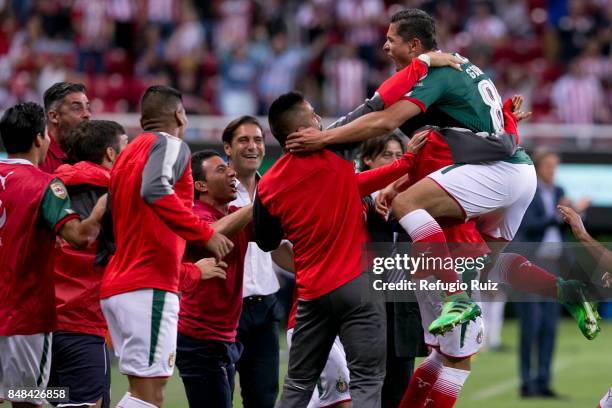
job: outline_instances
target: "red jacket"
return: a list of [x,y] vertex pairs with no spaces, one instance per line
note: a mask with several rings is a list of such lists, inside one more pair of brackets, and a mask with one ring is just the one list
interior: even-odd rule
[[[104,267],[94,265],[96,256],[97,242],[82,250],[76,250],[72,248],[63,240],[58,237],[55,258],[55,285],[57,320],[57,330],[90,334],[104,337],[106,330],[106,323],[100,308],[100,285],[104,271]],[[107,191],[110,180],[110,170],[90,162],[79,162],[73,166],[69,165],[62,165],[56,170],[55,174],[66,186],[71,197],[73,206],[77,211],[85,206],[82,218],[88,217],[98,197]]]
[[[102,298],[140,289],[156,289],[178,293],[179,280],[186,268],[181,263],[187,240],[200,245],[206,244],[214,232],[210,226],[194,215],[192,211],[194,194],[188,146],[178,138],[159,132],[146,132],[135,138],[119,156],[112,169],[109,191],[109,196],[116,250],[105,271],[100,292]],[[197,268],[191,264],[191,272],[197,276]]]
[[41,204],[45,193],[53,179],[51,175],[44,173],[30,163],[17,159],[2,159],[0,165],[0,336],[25,335],[50,332],[55,328],[56,314],[54,305],[53,248],[55,240],[54,232],[77,215],[69,215],[55,225],[55,231],[53,231],[41,222]]

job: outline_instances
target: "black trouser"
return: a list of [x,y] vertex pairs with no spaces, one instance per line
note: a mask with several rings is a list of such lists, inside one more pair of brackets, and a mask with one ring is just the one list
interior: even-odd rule
[[110,358],[104,338],[96,335],[72,332],[54,332],[52,339],[52,350],[51,371],[47,387],[69,387],[69,399],[67,403],[78,405],[93,404],[102,398],[102,408],[109,407],[110,401],[110,387],[111,381]]
[[253,296],[244,298],[243,307],[237,332],[237,341],[241,343],[243,347],[242,355],[236,365],[240,378],[241,394],[244,408],[274,408],[278,393],[279,363],[279,323],[276,294],[266,296]]
[[364,285],[368,285],[367,275],[363,274],[355,279],[327,294],[309,301],[298,300],[296,319],[289,359],[289,366],[282,393],[280,407],[285,408],[294,408],[307,407],[318,379],[324,367],[336,335],[339,335],[345,350],[350,374],[350,392],[354,407],[362,408],[381,407],[381,391],[385,373],[386,329],[384,303],[362,298]]
[[[519,351],[521,382],[521,389],[527,393],[541,393],[550,390],[552,374],[552,363],[560,314],[560,305],[549,300],[539,301],[540,297],[533,295],[528,298],[533,301],[528,302],[524,301],[515,303],[519,321],[520,335]],[[536,264],[554,274],[559,276],[560,266],[559,261],[536,258]],[[533,361],[538,361],[534,368]]]
[[[396,319],[394,303],[386,303],[387,333],[387,346],[386,373],[382,391],[382,408],[397,408],[407,388],[414,369],[414,357],[403,356],[398,352],[396,343],[401,336],[397,336],[396,330],[400,329],[395,324]],[[416,350],[418,343],[415,339],[413,348]],[[422,327],[417,328],[422,331]]]
[[241,353],[237,344],[211,340],[199,340],[177,333],[177,357],[176,364],[183,382],[190,408],[206,407],[217,408],[231,408],[234,385],[235,363]]

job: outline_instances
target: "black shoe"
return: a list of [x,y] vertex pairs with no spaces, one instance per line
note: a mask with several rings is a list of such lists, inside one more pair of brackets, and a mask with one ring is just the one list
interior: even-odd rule
[[563,396],[558,394],[552,390],[547,388],[547,389],[538,390],[537,395],[538,398],[555,399],[562,400],[569,399],[565,396]]
[[530,388],[523,386],[522,386],[520,390],[520,396],[525,399],[528,398],[532,398],[536,397],[536,393]]

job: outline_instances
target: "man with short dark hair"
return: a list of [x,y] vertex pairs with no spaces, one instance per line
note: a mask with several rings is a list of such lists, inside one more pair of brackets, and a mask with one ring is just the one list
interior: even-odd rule
[[91,116],[90,106],[89,101],[86,95],[86,89],[84,85],[79,83],[63,82],[58,82],[46,90],[43,96],[45,113],[47,117],[47,131],[51,140],[48,153],[44,162],[40,167],[42,171],[49,173],[53,173],[57,167],[64,163],[67,151],[66,140],[71,130],[79,123],[84,120],[89,120]]
[[[181,295],[177,344],[177,363],[189,403],[192,408],[207,406],[223,408],[231,408],[234,385],[235,364],[240,355],[241,345],[235,340],[242,307],[243,273],[248,242],[252,237],[252,205],[240,208],[229,204],[236,196],[236,172],[228,166],[216,151],[204,150],[194,154],[192,158],[193,178],[196,197],[193,210],[200,219],[208,223],[225,222],[234,217],[232,231],[227,231],[234,244],[234,249],[217,268],[226,267],[226,272],[221,269],[223,276],[203,282],[184,282],[181,287]],[[198,259],[209,255],[205,250],[189,245],[187,251],[187,259]]]
[[83,247],[95,241],[100,229],[100,220],[104,212],[105,200],[99,200],[89,217],[81,222],[78,215],[71,208],[71,202],[64,185],[60,180],[39,170],[38,166],[43,162],[50,142],[45,130],[45,119],[43,107],[30,102],[13,106],[6,110],[0,121],[0,135],[8,155],[8,159],[0,159],[0,279],[3,283],[0,287],[0,342],[0,400],[13,401],[13,406],[29,407],[42,405],[42,400],[34,398],[17,399],[7,391],[25,387],[45,388],[49,377],[51,331],[55,329],[56,318],[52,255],[56,233],[75,248]]
[[186,275],[194,279],[209,279],[209,265],[204,259],[195,263],[181,263],[187,240],[205,246],[218,260],[227,255],[234,245],[218,229],[203,222],[192,213],[193,197],[189,147],[182,141],[188,123],[180,92],[167,86],[150,86],[141,99],[141,125],[144,132],[135,138],[117,159],[111,172],[109,198],[116,249],[105,272],[100,290],[101,304],[119,361],[119,369],[129,379],[129,389],[118,405],[127,408],[163,405],[165,384],[173,372],[176,346],[176,338],[179,304],[178,293],[180,277]]
[[[66,387],[70,389],[69,400],[63,403],[72,406],[85,406],[108,407],[110,403],[110,360],[105,343],[106,325],[100,306],[99,288],[108,255],[98,241],[79,251],[72,250],[64,240],[60,240],[60,244],[55,253],[55,285],[57,324],[53,334],[49,387]],[[99,198],[107,193],[111,168],[118,155],[127,145],[128,138],[122,126],[115,122],[93,120],[81,122],[73,129],[68,138],[72,144],[67,154],[73,165],[65,164],[59,167],[54,174],[66,185],[75,211],[82,217],[89,216]]]
[[74,164],[83,161],[91,162],[110,169],[112,164],[118,155],[128,144],[128,137],[124,128],[117,122],[106,120],[92,120],[79,123],[70,133],[66,139],[66,145],[67,163]]
[[[346,125],[322,132],[308,128],[291,135],[287,146],[293,151],[311,150],[331,144],[355,142],[382,135],[400,127],[406,132],[425,125],[457,128],[431,132],[441,141],[441,153],[452,157],[454,164],[433,172],[402,192],[386,188],[376,199],[382,206],[393,205],[393,210],[401,225],[411,237],[415,247],[425,249],[434,246],[433,256],[444,259],[450,255],[445,236],[437,220],[442,218],[463,221],[477,218],[479,231],[488,241],[497,242],[492,258],[497,261],[505,245],[512,240],[535,193],[536,177],[531,159],[521,147],[517,147],[519,140],[515,122],[510,130],[503,111],[502,101],[493,83],[486,73],[466,59],[458,56],[462,69],[454,70],[447,67],[431,68],[415,82],[404,79],[419,59],[429,66],[436,54],[435,21],[425,11],[410,8],[392,15],[383,49],[394,62],[398,72],[378,88],[378,111],[368,113]],[[430,271],[445,285],[444,307],[428,328],[433,335],[446,333],[459,325],[474,319],[481,313],[479,306],[463,291],[454,289],[459,281],[454,268],[441,267]],[[590,302],[569,302],[565,295],[558,298],[577,317],[579,328],[585,337],[592,340],[600,330],[596,314]],[[517,254],[512,262],[507,255],[513,275],[524,274],[533,282],[537,279],[545,282],[547,287],[562,292],[561,285],[550,284],[550,275]],[[500,150],[501,157],[488,156],[491,146],[499,145],[511,148]],[[577,286],[572,292],[582,292]]]
[[[256,241],[261,248],[268,251],[276,248],[285,236],[294,246],[297,295],[297,310],[287,373],[280,404],[289,407],[306,407],[337,335],[344,346],[350,372],[350,393],[356,407],[379,407],[381,402],[381,390],[385,372],[386,331],[384,305],[375,299],[361,299],[362,287],[366,284],[362,261],[362,247],[368,239],[357,179],[352,164],[331,150],[323,150],[307,155],[286,154],[268,170],[259,183],[254,205],[254,218]],[[289,133],[305,127],[321,128],[320,118],[300,93],[292,92],[276,98],[269,110],[269,122],[273,133],[283,148]]]
[[[279,360],[279,318],[277,293],[279,289],[278,279],[274,271],[271,255],[262,251],[255,243],[250,242],[245,256],[243,288],[243,307],[236,340],[243,345],[244,349],[236,368],[240,375],[241,393],[245,407],[274,407],[278,392]],[[250,205],[253,201],[260,176],[257,172],[261,165],[265,154],[264,136],[262,126],[254,116],[240,116],[228,124],[222,135],[224,150],[239,182],[237,186],[237,198],[229,204],[240,207]]]

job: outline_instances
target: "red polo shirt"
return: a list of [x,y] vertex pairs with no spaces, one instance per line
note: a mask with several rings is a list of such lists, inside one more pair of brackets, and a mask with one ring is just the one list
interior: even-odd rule
[[42,171],[50,174],[54,173],[57,168],[63,164],[66,158],[65,153],[61,149],[58,143],[53,135],[49,132],[50,142],[47,154],[43,163],[38,167]]
[[[233,237],[234,249],[223,259],[228,265],[226,272],[226,279],[213,278],[203,281],[185,280],[181,287],[181,293],[178,331],[182,334],[200,340],[213,340],[227,342],[235,342],[236,332],[240,317],[242,305],[242,297],[243,277],[245,256],[249,240],[252,235],[252,225],[249,224]],[[195,201],[193,211],[202,221],[211,224],[218,220],[226,215],[212,206],[200,201]],[[205,257],[213,257],[201,247],[189,245],[186,254],[187,260],[194,262]],[[229,213],[236,211],[240,207],[230,206]]]

